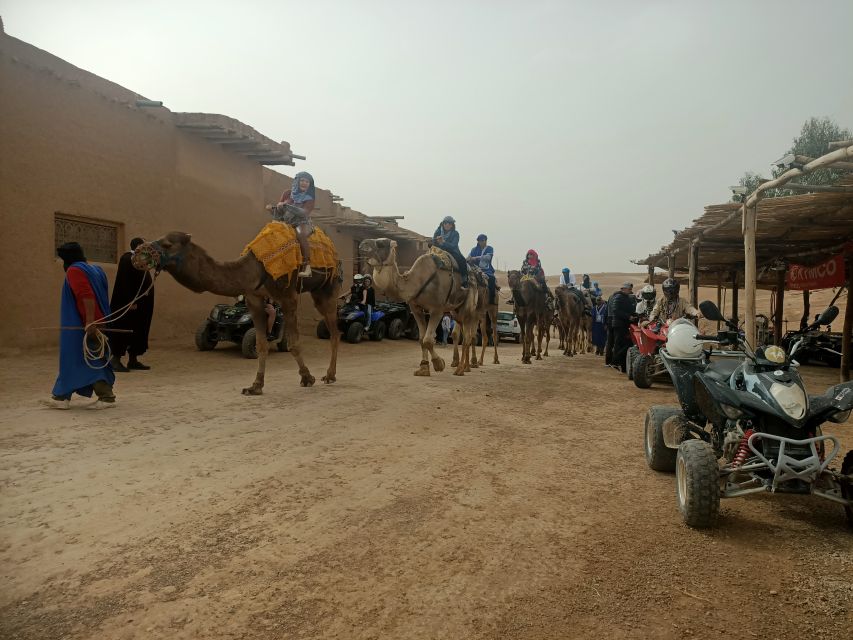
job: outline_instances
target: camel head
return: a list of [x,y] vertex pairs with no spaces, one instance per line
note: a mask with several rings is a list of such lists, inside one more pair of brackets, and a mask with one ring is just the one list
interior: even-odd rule
[[168,271],[173,274],[180,268],[188,248],[191,244],[191,235],[183,232],[171,232],[157,240],[144,243],[138,246],[134,253],[132,260],[134,267],[140,270],[148,270],[152,269]]
[[507,272],[507,276],[508,282],[510,289],[515,290],[520,289],[521,277],[521,272],[518,270],[511,270]]
[[386,238],[379,238],[377,239],[367,239],[362,241],[359,245],[359,253],[366,257],[368,264],[375,267],[391,265],[396,263],[396,252],[397,242]]

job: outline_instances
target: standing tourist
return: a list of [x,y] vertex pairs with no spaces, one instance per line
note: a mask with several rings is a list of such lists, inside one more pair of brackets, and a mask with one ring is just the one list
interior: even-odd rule
[[633,293],[633,283],[625,282],[620,289],[613,295],[608,303],[608,318],[612,331],[612,349],[611,366],[625,372],[625,360],[627,351],[629,347],[629,327],[631,320],[635,313],[636,303]]
[[595,349],[595,355],[603,355],[607,340],[607,303],[600,297],[596,297],[592,312],[592,318],[591,339]]
[[115,376],[109,362],[103,357],[90,362],[84,357],[84,341],[90,349],[97,349],[98,339],[102,337],[95,323],[110,314],[107,277],[101,268],[87,263],[82,247],[76,241],[63,244],[57,250],[57,254],[62,260],[66,275],[62,291],[60,321],[62,328],[60,336],[59,372],[52,393],[51,406],[60,409],[69,409],[71,398],[74,393],[90,398],[94,392],[99,400],[87,407],[93,409],[111,408],[115,406],[113,387]]
[[[117,372],[126,372],[130,370],[149,370],[150,366],[144,364],[137,359],[147,351],[149,332],[154,310],[154,291],[151,287],[151,277],[148,271],[141,271],[133,267],[132,257],[137,247],[144,243],[144,239],[137,237],[130,241],[130,250],[120,257],[110,305],[111,309],[120,310],[128,305],[132,306],[109,324],[112,328],[125,330],[133,333],[115,332],[110,334],[109,339],[113,370]],[[127,367],[122,362],[125,352],[129,354]],[[145,294],[135,302],[135,296]]]

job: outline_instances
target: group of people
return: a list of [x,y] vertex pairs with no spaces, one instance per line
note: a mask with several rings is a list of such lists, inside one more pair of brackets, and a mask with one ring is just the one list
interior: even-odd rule
[[489,245],[487,235],[482,233],[477,236],[477,243],[469,252],[467,257],[463,255],[459,247],[460,237],[456,227],[456,220],[451,216],[446,216],[435,231],[433,238],[434,245],[445,251],[453,257],[459,270],[462,289],[468,289],[468,266],[473,265],[479,268],[487,278],[489,297],[489,304],[494,304],[496,292],[495,270],[493,265],[494,249]]
[[610,296],[606,304],[600,299],[594,310],[593,325],[594,343],[599,353],[595,337],[596,331],[600,340],[603,328],[607,334],[604,349],[605,365],[618,369],[624,373],[626,364],[626,354],[631,345],[629,330],[630,325],[636,323],[646,326],[658,322],[665,323],[682,317],[699,318],[699,312],[685,299],[680,297],[680,284],[674,278],[667,278],[662,284],[663,297],[658,299],[653,285],[649,284],[643,287],[638,297],[634,295],[632,282],[624,282],[619,290]]
[[[134,252],[145,240],[135,237],[130,244],[130,250],[120,257],[111,299],[107,275],[101,267],[89,264],[81,244],[67,241],[57,249],[57,256],[62,259],[65,272],[60,309],[60,337],[59,372],[51,394],[51,407],[68,410],[74,392],[88,398],[94,394],[98,399],[88,408],[101,409],[115,407],[115,372],[128,372],[134,370],[150,370],[138,359],[148,350],[148,336],[154,308],[154,291],[149,273],[134,268],[131,260]],[[121,361],[128,354],[127,366]],[[109,338],[103,338],[102,328]]]

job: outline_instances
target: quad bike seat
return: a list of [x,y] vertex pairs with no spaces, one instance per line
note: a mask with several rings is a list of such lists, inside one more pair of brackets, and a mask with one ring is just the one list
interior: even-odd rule
[[739,359],[727,358],[713,361],[703,372],[707,376],[717,381],[722,382],[727,382],[737,368],[743,362]]

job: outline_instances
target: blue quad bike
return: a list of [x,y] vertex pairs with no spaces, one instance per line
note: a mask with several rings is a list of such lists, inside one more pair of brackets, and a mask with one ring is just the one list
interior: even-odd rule
[[[386,338],[397,340],[411,334],[413,324],[417,332],[416,326],[410,316],[408,306],[402,303],[386,302],[378,302],[372,311],[370,328],[366,330],[366,324],[363,311],[357,304],[347,303],[339,307],[337,327],[347,342],[357,344],[366,336],[372,341],[380,341]],[[317,327],[317,338],[327,339],[331,336],[325,320],[319,320]]]

